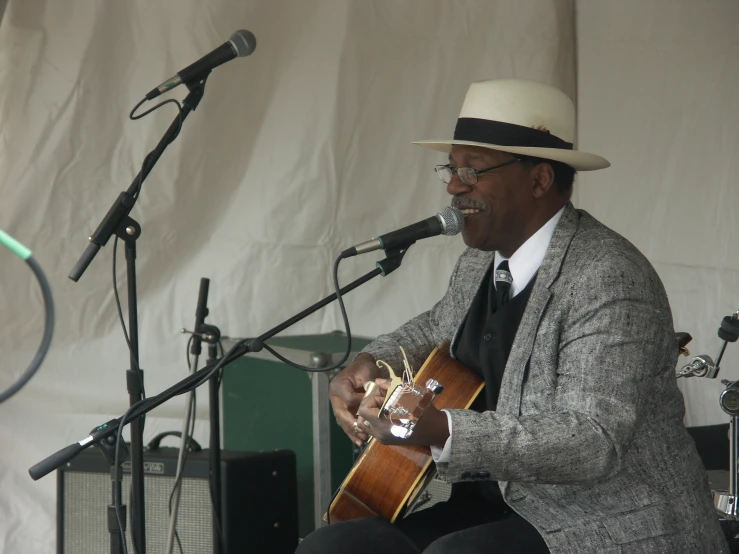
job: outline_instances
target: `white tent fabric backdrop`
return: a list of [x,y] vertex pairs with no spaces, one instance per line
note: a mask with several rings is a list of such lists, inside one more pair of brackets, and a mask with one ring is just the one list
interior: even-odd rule
[[[220,44],[237,28],[251,29],[259,40],[255,54],[213,71],[203,101],[145,183],[133,216],[144,228],[138,245],[141,357],[150,396],[186,375],[181,328],[192,326],[199,278],[211,278],[210,308],[213,320],[229,336],[258,334],[332,291],[330,274],[333,258],[343,247],[432,215],[448,200],[431,167],[444,157],[411,145],[411,140],[449,136],[469,81],[517,76],[552,83],[578,100],[580,147],[611,159],[612,169],[579,176],[575,201],[633,241],[654,262],[670,293],[677,327],[696,336],[694,351],[715,354],[719,319],[739,307],[737,262],[728,246],[737,224],[729,218],[738,198],[731,171],[737,146],[736,64],[738,44],[730,24],[738,14],[733,0],[699,4],[688,0],[651,2],[591,0],[577,4],[577,48],[572,3],[564,0],[323,0],[114,2],[9,0],[0,27],[0,226],[29,246],[50,276],[58,311],[53,349],[36,377],[15,397],[0,407],[0,553],[54,552],[55,489],[53,475],[32,483],[25,470],[48,454],[83,437],[91,427],[126,411],[128,354],[118,321],[111,285],[112,240],[76,285],[66,277],[116,195],[127,187],[175,113],[169,106],[139,122],[128,121],[127,113],[146,91]],[[354,333],[372,336],[396,326],[426,308],[442,294],[462,240],[438,238],[414,245],[399,272],[352,292],[346,299]],[[24,264],[0,249],[1,389],[13,381],[35,353],[43,323],[40,295]],[[717,405],[718,383],[695,380],[684,384],[690,424],[725,421]],[[184,404],[179,398],[159,408],[147,420],[146,438],[179,426]],[[291,328],[291,333],[324,332],[342,328],[338,309],[333,306]],[[373,267],[374,258],[367,256],[343,264],[343,283]],[[207,404],[201,393],[196,439],[205,440]],[[730,347],[724,377],[736,376]],[[125,270],[121,255],[118,272],[125,304]]]

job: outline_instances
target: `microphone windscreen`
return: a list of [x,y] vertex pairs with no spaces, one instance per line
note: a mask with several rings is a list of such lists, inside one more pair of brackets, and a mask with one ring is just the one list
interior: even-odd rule
[[450,207],[444,207],[437,215],[442,224],[442,234],[448,236],[452,236],[462,232],[464,225],[464,215],[458,209]]
[[253,33],[247,30],[240,30],[233,33],[230,38],[229,41],[235,50],[238,57],[243,57],[252,54],[256,48],[256,39]]

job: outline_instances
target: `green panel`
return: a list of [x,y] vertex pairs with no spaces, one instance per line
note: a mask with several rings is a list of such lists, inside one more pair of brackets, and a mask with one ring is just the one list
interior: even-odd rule
[[[254,451],[277,449],[290,449],[296,453],[299,503],[299,530],[301,538],[314,529],[313,498],[313,443],[311,381],[308,374],[281,362],[247,356],[228,365],[224,371],[222,387],[223,436],[225,449]],[[276,338],[268,341],[271,345],[313,352],[337,353],[345,350],[345,337],[342,332],[320,335],[308,335]],[[353,463],[353,445],[331,416],[332,488],[338,487]],[[352,351],[357,352],[372,340],[364,337],[353,337]]]
[[[271,345],[291,348],[313,352],[340,353],[345,351],[346,347],[346,335],[342,332],[332,332],[332,333],[313,335],[304,335],[288,337],[276,337],[266,342]],[[352,336],[352,352],[358,352],[373,340],[369,338]]]

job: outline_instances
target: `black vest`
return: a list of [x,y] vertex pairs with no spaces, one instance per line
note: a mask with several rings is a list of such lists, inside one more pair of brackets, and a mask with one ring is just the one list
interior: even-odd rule
[[492,263],[473,301],[456,343],[455,354],[458,361],[484,378],[485,388],[481,396],[472,407],[478,411],[495,410],[504,371],[511,348],[535,281],[536,275],[531,279],[524,290],[508,301],[501,309],[497,309],[492,278]]
[[[524,313],[536,276],[531,279],[524,290],[508,301],[501,309],[497,309],[493,281],[493,264],[491,264],[478,291],[473,300],[455,346],[455,356],[464,366],[477,373],[485,379],[485,389],[470,408],[478,411],[495,410],[505,367],[518,328]],[[507,512],[508,508],[503,500],[497,482],[492,481],[453,483],[452,496],[473,506],[476,499],[501,512]]]

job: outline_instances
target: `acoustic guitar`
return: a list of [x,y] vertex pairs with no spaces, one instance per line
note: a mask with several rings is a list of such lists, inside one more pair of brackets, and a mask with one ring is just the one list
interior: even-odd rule
[[[380,516],[392,523],[403,516],[434,475],[432,456],[428,447],[414,446],[387,446],[371,438],[366,447],[350,471],[330,505],[325,518],[330,524],[370,516]],[[432,379],[444,387],[443,393],[433,399],[436,408],[467,409],[485,386],[483,379],[449,356],[449,343],[445,342],[434,350],[425,362],[414,379],[415,383],[422,383]],[[676,333],[675,337],[681,354],[689,355],[686,345],[693,339],[688,333]],[[383,409],[392,414],[393,407],[387,405],[397,391],[396,384],[399,380],[397,374],[388,392],[388,401]]]
[[[325,518],[330,524],[370,516],[380,516],[392,523],[404,514],[435,474],[432,456],[429,447],[417,446],[388,446],[370,438],[364,450],[353,466],[330,505]],[[450,357],[448,341],[434,350],[415,376],[414,381],[417,385],[432,380],[443,386],[443,392],[433,399],[436,408],[468,409],[485,385],[482,378]],[[388,403],[399,396],[392,392],[400,390],[391,386],[388,392],[388,401],[383,409],[385,413],[393,414],[396,410]]]

